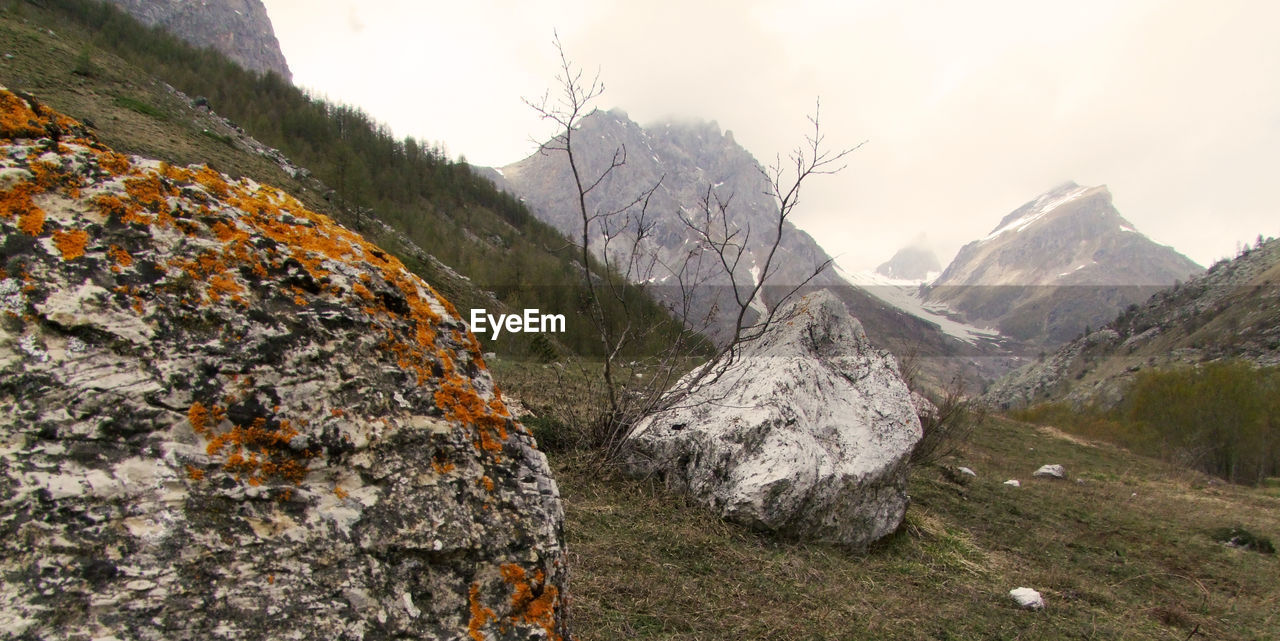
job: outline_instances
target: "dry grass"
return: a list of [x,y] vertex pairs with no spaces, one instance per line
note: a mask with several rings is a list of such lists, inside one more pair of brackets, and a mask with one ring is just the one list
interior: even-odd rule
[[[723,522],[650,484],[601,474],[580,455],[552,456],[567,508],[572,580],[574,630],[583,641],[626,638],[663,639],[1186,639],[1194,630],[1198,639],[1279,639],[1280,565],[1275,556],[1237,550],[1213,542],[1210,533],[1223,525],[1239,525],[1275,540],[1280,532],[1280,500],[1259,490],[1229,486],[1103,445],[1085,445],[1042,433],[1025,424],[994,418],[979,429],[969,447],[951,462],[975,468],[981,476],[964,487],[946,481],[936,468],[917,469],[911,481],[912,504],[902,529],[861,558],[827,547],[778,540]],[[1049,604],[1045,612],[1019,611],[1006,593],[1019,585],[1041,590]],[[1030,472],[1050,461],[1067,466],[1070,481],[1032,480]],[[1020,478],[1020,490],[1000,485],[1008,478]]]

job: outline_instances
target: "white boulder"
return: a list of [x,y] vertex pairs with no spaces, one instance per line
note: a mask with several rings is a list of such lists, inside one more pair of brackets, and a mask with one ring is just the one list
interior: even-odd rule
[[1020,487],[1020,481],[1013,479],[1009,479],[1004,482],[1003,485],[1014,487]]
[[1042,466],[1033,473],[1033,477],[1042,478],[1063,479],[1067,476],[1063,465],[1052,464],[1047,464]]
[[1018,587],[1009,592],[1010,597],[1014,599],[1021,608],[1036,610],[1043,609],[1045,605],[1044,599],[1040,593],[1033,589],[1025,587]]
[[779,313],[788,320],[777,323],[763,337],[746,345],[740,357],[717,380],[702,386],[676,408],[642,420],[628,439],[622,466],[633,475],[658,477],[671,489],[685,493],[731,521],[793,537],[860,549],[898,528],[907,506],[906,475],[910,453],[922,435],[914,404],[890,354],[873,348],[861,327],[834,295],[824,290],[807,295]]
[[961,466],[957,468],[957,472],[964,475],[971,477],[977,477],[976,473],[970,468]]

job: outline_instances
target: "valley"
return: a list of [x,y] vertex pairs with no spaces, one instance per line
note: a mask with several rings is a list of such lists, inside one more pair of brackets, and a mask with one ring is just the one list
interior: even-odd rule
[[[676,639],[1278,639],[1280,508],[1280,241],[1263,235],[1206,269],[1120,212],[1141,199],[1101,184],[1065,183],[968,216],[986,222],[947,262],[921,230],[902,228],[895,238],[916,238],[874,257],[837,255],[845,239],[806,231],[816,218],[793,217],[767,158],[715,121],[673,116],[650,120],[587,103],[570,125],[574,165],[545,138],[541,149],[500,167],[478,166],[432,142],[394,134],[378,115],[293,85],[299,66],[271,28],[281,5],[255,1],[33,0],[0,4],[0,462],[0,635],[7,638]],[[826,202],[817,170],[800,208]],[[813,124],[809,162],[823,156],[816,114]],[[1032,589],[1043,601],[1021,606],[1014,589]],[[847,205],[839,216],[890,217]],[[1062,465],[1063,479],[1037,471]]]

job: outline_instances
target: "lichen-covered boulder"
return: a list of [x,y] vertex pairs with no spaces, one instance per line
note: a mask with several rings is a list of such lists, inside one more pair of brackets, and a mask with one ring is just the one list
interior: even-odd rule
[[559,494],[544,457],[526,430],[509,416],[473,338],[448,302],[387,254],[277,190],[200,167],[181,168],[116,154],[90,138],[75,122],[0,89],[0,503],[0,636],[26,638],[209,639],[564,639],[566,570]]
[[702,386],[673,410],[641,421],[627,440],[623,466],[632,475],[655,477],[735,522],[797,538],[829,543],[857,550],[898,528],[907,506],[906,477],[910,452],[921,436],[921,427],[907,387],[899,377],[895,360],[887,353],[873,348],[859,324],[832,293],[822,290],[800,299],[779,314],[785,319],[748,346],[717,380]]

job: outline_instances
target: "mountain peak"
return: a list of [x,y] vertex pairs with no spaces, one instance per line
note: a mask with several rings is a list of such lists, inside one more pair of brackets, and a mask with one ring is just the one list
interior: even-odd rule
[[1099,326],[1127,304],[1140,302],[1157,289],[1202,271],[1198,265],[1175,251],[1150,241],[1115,209],[1109,189],[1104,185],[1084,186],[1066,181],[1007,214],[990,234],[965,246],[934,284],[928,295],[930,301],[944,303],[964,313],[968,322],[995,324],[1008,336],[1056,344],[1070,339],[1086,326]]
[[[1092,186],[1082,186],[1072,181],[1067,181],[1040,195],[1035,199],[1027,202],[1003,218],[999,223],[981,242],[989,241],[1008,232],[1015,232],[1024,230],[1048,216],[1057,212],[1080,213],[1088,212],[1105,214],[1108,210],[1115,211],[1111,206],[1111,195],[1106,185]],[[1083,208],[1079,207],[1063,208],[1070,203],[1084,201],[1093,198],[1099,198],[1103,201],[1100,207]]]
[[108,0],[112,3],[148,25],[161,27],[193,45],[216,49],[246,69],[260,73],[275,72],[288,81],[292,79],[290,70],[282,52],[266,8],[261,0],[204,0],[200,2],[179,2],[171,0]]

